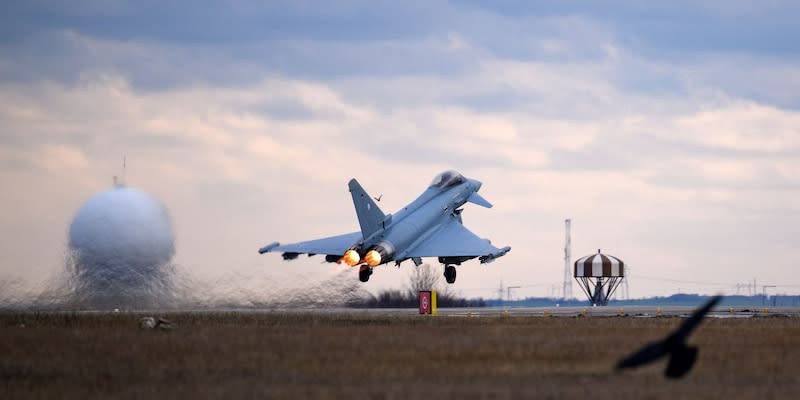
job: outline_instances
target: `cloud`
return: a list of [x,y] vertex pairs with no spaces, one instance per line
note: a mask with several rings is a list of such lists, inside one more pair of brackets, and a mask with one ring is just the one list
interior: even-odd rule
[[[730,271],[749,276],[757,263],[765,279],[791,279],[783,276],[793,251],[787,238],[796,233],[800,166],[795,57],[712,44],[713,50],[671,43],[659,35],[680,28],[681,9],[665,5],[664,27],[640,27],[655,15],[641,7],[579,10],[571,6],[550,5],[542,12],[518,5],[465,7],[459,2],[437,5],[427,15],[420,6],[403,7],[394,18],[382,4],[363,15],[355,3],[337,7],[267,5],[236,3],[233,10],[199,10],[186,18],[195,25],[224,13],[204,34],[193,34],[182,26],[141,29],[151,12],[132,4],[80,5],[74,15],[56,10],[52,22],[37,14],[5,30],[18,39],[0,42],[0,178],[17,191],[0,195],[0,207],[22,211],[3,216],[2,275],[12,278],[29,272],[15,266],[23,262],[43,266],[29,270],[32,277],[60,262],[60,247],[40,244],[61,242],[73,212],[94,192],[107,187],[127,154],[129,182],[154,194],[169,207],[175,222],[179,265],[213,280],[220,270],[288,268],[293,277],[319,272],[318,260],[299,260],[297,268],[254,253],[256,248],[271,240],[293,241],[357,230],[345,182],[355,176],[372,192],[385,195],[381,205],[389,213],[411,201],[435,174],[451,167],[484,182],[482,193],[497,206],[491,210],[468,208],[463,218],[478,234],[515,249],[494,268],[465,266],[458,276],[464,287],[485,286],[484,281],[560,281],[563,218],[574,218],[574,255],[602,247],[653,276],[693,273],[706,280]],[[691,20],[703,24],[728,11],[713,7]],[[274,26],[254,28],[255,20],[273,11]],[[375,285],[397,284],[388,270]],[[660,288],[643,284],[637,293],[659,293]],[[226,33],[224,21],[237,21],[241,25]],[[693,270],[699,259],[706,268]],[[641,42],[630,39],[643,31]]]
[[718,109],[703,111],[676,121],[676,135],[680,136],[689,141],[696,141],[702,145],[734,150],[767,153],[776,153],[795,152],[800,150],[800,114],[793,112],[751,103],[749,104],[733,104],[723,109]]
[[[384,191],[400,206],[436,171],[453,166],[485,182],[486,190],[498,206],[490,216],[473,211],[465,216],[483,234],[488,234],[498,243],[511,243],[535,234],[528,224],[510,221],[536,221],[556,215],[624,227],[634,231],[648,223],[670,232],[670,219],[694,226],[703,221],[721,222],[736,210],[757,208],[765,199],[752,195],[746,182],[757,183],[765,170],[783,171],[789,179],[797,172],[797,161],[765,161],[758,157],[780,150],[794,154],[785,140],[792,140],[793,113],[764,107],[743,114],[741,105],[680,115],[624,117],[589,115],[578,121],[529,117],[522,112],[484,113],[462,107],[385,109],[347,102],[347,90],[319,83],[270,78],[244,88],[193,87],[161,92],[138,92],[122,78],[101,76],[78,87],[46,83],[35,86],[4,86],[3,97],[16,100],[2,108],[6,126],[24,138],[40,137],[33,142],[57,140],[72,144],[35,146],[53,158],[84,169],[115,163],[112,159],[127,152],[135,181],[151,187],[177,204],[196,204],[173,212],[179,225],[183,225],[184,235],[177,234],[185,262],[203,271],[216,263],[247,263],[247,246],[232,243],[248,236],[256,246],[260,237],[293,238],[337,233],[351,224],[350,207],[342,189],[342,176],[366,176],[369,186]],[[770,121],[778,145],[726,144],[764,121]],[[235,222],[211,250],[195,247],[209,240],[195,231],[212,222],[217,225]],[[272,116],[269,105],[289,98],[306,112],[303,119],[287,119],[280,109]],[[257,221],[245,215],[265,209],[275,227],[257,232]],[[516,245],[513,259],[517,263],[545,249]],[[331,207],[320,207],[319,194],[341,192],[341,198]],[[573,168],[557,169],[559,158],[571,152]],[[225,216],[219,221],[206,217],[222,204]],[[376,184],[376,177],[402,183],[391,191],[385,182]],[[625,100],[626,95],[609,86],[607,95]],[[611,233],[615,243],[625,242],[625,231]],[[675,126],[696,127],[679,135],[673,134]],[[363,165],[379,166],[384,173],[368,173]],[[687,247],[687,242],[662,237],[664,242]],[[310,219],[322,224],[315,229],[301,222]],[[593,98],[587,98],[587,110],[596,107]],[[742,159],[741,150],[747,150],[752,159]],[[648,129],[650,136],[642,136],[641,129]],[[290,205],[277,199],[294,199]],[[707,123],[709,118],[726,124]]]

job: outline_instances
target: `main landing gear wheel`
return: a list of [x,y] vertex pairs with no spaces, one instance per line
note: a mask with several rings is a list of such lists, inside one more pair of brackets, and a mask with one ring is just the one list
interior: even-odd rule
[[360,268],[359,273],[359,280],[362,282],[367,282],[372,273],[373,272],[371,267],[364,265],[363,264]]
[[447,265],[444,270],[444,275],[445,279],[448,284],[452,284],[455,282],[456,278],[456,269],[455,267],[451,265]]

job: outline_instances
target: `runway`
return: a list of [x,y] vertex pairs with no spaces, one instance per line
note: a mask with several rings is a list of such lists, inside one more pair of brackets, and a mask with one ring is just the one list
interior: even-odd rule
[[[666,306],[590,307],[482,307],[460,308],[438,308],[437,316],[446,317],[490,318],[495,317],[553,317],[570,318],[593,317],[627,317],[646,318],[669,317],[689,317],[696,307],[682,306]],[[231,309],[197,310],[188,311],[200,313],[211,312],[256,313],[319,314],[348,314],[378,316],[382,317],[419,315],[418,309],[414,308],[274,308],[270,309]],[[719,307],[712,310],[707,316],[711,318],[742,318],[765,317],[800,317],[800,307]],[[187,311],[177,311],[182,313]]]
[[[459,308],[438,308],[437,317],[493,318],[498,317],[547,317],[570,318],[595,317],[623,317],[646,318],[671,317],[689,317],[696,307],[684,306],[671,306],[579,307],[572,306],[568,307],[481,307]],[[309,314],[332,315],[356,315],[380,317],[408,317],[420,314],[418,308],[357,308],[335,307],[287,308],[279,307],[277,308],[211,308],[189,309],[104,310],[40,310],[35,312],[50,314],[98,315],[119,313],[139,315],[212,314]],[[800,307],[723,307],[714,308],[706,317],[713,318],[791,317],[800,319]],[[23,313],[32,311],[17,310]]]
[[[605,307],[533,307],[511,308],[446,308],[438,310],[440,315],[447,316],[490,317],[494,316],[535,317],[638,317],[642,318],[651,317],[689,317],[696,307],[680,306],[639,306],[617,307],[607,306]],[[713,309],[708,315],[709,317],[724,318],[744,318],[770,316],[783,316],[800,317],[800,308],[792,307],[763,308],[721,307]]]

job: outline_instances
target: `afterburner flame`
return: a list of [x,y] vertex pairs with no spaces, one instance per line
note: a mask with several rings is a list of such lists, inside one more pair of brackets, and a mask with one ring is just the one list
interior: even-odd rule
[[351,250],[346,251],[342,258],[342,261],[347,265],[352,267],[353,266],[357,265],[360,261],[360,255],[356,251],[351,249]]
[[373,267],[380,265],[382,259],[380,254],[378,251],[374,250],[370,250],[365,256],[365,262],[369,265]]

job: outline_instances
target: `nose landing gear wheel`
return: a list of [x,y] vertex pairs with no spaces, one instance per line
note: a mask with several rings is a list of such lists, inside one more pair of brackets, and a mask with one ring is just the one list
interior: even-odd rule
[[365,265],[364,265],[360,267],[359,274],[359,280],[362,282],[367,282],[372,273],[372,268]]
[[445,279],[448,284],[452,284],[455,282],[456,278],[456,269],[455,267],[451,265],[447,265],[444,271],[444,275]]

